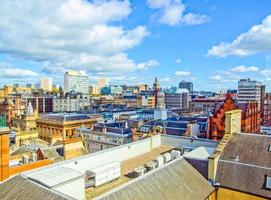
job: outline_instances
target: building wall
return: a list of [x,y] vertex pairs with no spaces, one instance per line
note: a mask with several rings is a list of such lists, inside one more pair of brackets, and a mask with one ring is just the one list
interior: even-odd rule
[[242,80],[238,81],[238,103],[246,103],[252,101],[257,101],[258,103],[259,108],[260,110],[261,102],[261,95],[262,97],[261,90],[262,90],[261,87],[262,86],[261,82],[255,81],[253,81],[249,79],[240,79]]
[[73,91],[80,93],[87,94],[89,93],[89,81],[88,77],[84,71],[69,71],[64,74],[64,91],[65,93]]
[[37,161],[32,163],[25,164],[20,166],[12,167],[9,168],[9,175],[11,176],[24,172],[32,170],[38,168],[50,165],[51,163],[52,165],[52,161],[50,160],[39,160],[41,161]]
[[106,133],[108,132],[102,132],[87,130],[89,131],[85,132],[82,133],[84,140],[85,147],[87,148],[88,152],[92,153],[106,149],[129,143],[132,142],[132,138],[130,137],[122,137],[122,135],[119,136],[116,134],[113,136],[109,134]]
[[[235,109],[239,109],[238,105],[236,104],[230,95],[229,94],[224,102],[224,103],[214,114],[210,119],[210,139],[217,140],[222,140],[220,139],[224,136],[225,130],[225,112],[230,111]],[[242,132],[253,133],[259,133],[260,129],[260,111],[256,102],[251,102],[246,104],[246,110],[242,110],[241,128]]]
[[64,159],[66,160],[74,158],[81,156],[85,154],[84,147],[81,139],[79,138],[74,138],[70,139],[63,141],[64,153]]
[[33,109],[38,111],[38,113],[48,113],[53,112],[53,97],[27,97],[25,98],[26,102],[31,102],[31,104],[33,107]]
[[[161,146],[161,142],[160,135],[156,136],[130,144],[123,145],[116,147],[112,150],[113,149],[108,149],[98,152],[91,154],[86,155],[81,157],[70,160],[65,161],[60,163],[56,163],[48,167],[54,167],[58,166],[67,167],[73,169],[82,173],[84,173],[91,168],[103,165],[104,164],[112,162],[120,162],[140,155],[151,151],[151,149]],[[32,172],[28,172],[27,174]]]
[[45,122],[41,120],[37,120],[37,127],[39,135],[39,138],[46,141],[50,144],[54,144],[57,140],[62,141],[69,138],[74,138],[75,134],[75,129],[79,128],[83,126],[87,127],[91,127],[95,124],[96,124],[99,119],[100,121],[100,118],[91,118],[93,119],[85,120],[72,121],[68,122],[66,120],[65,125],[61,122],[57,124],[52,121],[53,122]]
[[265,98],[264,96],[263,103],[263,112],[262,125],[265,126],[271,127],[271,94],[268,94],[268,96],[267,94]]
[[190,112],[197,112],[212,113],[214,112],[216,104],[222,101],[217,100],[213,101],[215,100],[211,100],[205,99],[207,100],[194,100],[189,102],[189,108]]
[[249,194],[244,193],[237,191],[232,190],[224,188],[218,188],[216,194],[216,200],[267,200],[267,198],[264,198]]
[[174,108],[178,108],[187,109],[189,105],[189,101],[188,100],[189,96],[188,93],[166,93],[165,96],[165,104],[166,108],[170,108],[168,109]]
[[4,129],[0,127],[0,181],[2,181],[8,178],[9,176],[9,129]]
[[68,98],[62,99],[62,98],[60,99],[54,98],[53,103],[53,112],[74,112],[84,110],[88,107],[90,106],[90,99],[88,98],[78,98],[72,99]]

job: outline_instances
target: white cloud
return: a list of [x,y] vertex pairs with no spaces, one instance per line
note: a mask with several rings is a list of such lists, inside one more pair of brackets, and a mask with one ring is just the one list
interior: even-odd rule
[[158,13],[159,22],[163,24],[166,24],[170,26],[174,26],[182,24],[189,25],[196,25],[204,23],[210,21],[210,19],[208,16],[199,14],[189,13],[185,13],[186,9],[185,5],[183,4],[181,0],[147,0],[147,5],[151,8],[158,11],[157,15]]
[[175,76],[190,76],[191,74],[191,72],[187,71],[176,71],[175,74]]
[[212,80],[216,80],[219,81],[224,79],[220,76],[222,75],[214,75],[216,76],[212,76],[211,78]]
[[169,77],[164,77],[159,79],[161,80],[159,81],[164,82],[170,82],[171,80],[171,78]]
[[138,63],[128,58],[126,51],[140,44],[145,37],[149,34],[145,26],[138,26],[132,29],[127,30],[120,26],[112,25],[112,22],[123,20],[131,13],[131,6],[129,0],[119,1],[121,0],[106,1],[94,0],[96,1],[76,0],[61,1],[63,0],[46,1],[40,0],[16,1],[2,0],[0,8],[1,17],[0,24],[1,33],[0,38],[0,52],[30,60],[45,63],[44,72],[57,71],[61,71],[72,68],[84,69],[90,72],[95,71],[110,71],[115,70],[130,71],[145,68],[152,66],[154,61],[147,61],[143,63]]
[[208,16],[204,15],[189,13],[185,15],[184,15],[182,19],[182,22],[186,25],[197,25],[205,23],[211,20],[210,19]]
[[2,68],[4,69],[0,69],[0,77],[5,78],[25,78],[32,77],[36,77],[39,75],[35,72],[30,70],[25,69],[11,68]]
[[259,70],[258,67],[252,66],[247,66],[249,67],[242,65],[238,66],[235,67],[230,69],[230,71],[235,72],[257,72]]
[[260,73],[262,76],[269,77],[271,76],[271,69],[265,69],[261,71],[260,72]]
[[246,32],[238,36],[233,42],[229,43],[227,43],[223,42],[218,45],[214,46],[208,51],[208,55],[211,56],[222,57],[226,57],[231,55],[242,56],[246,56],[259,53],[270,53],[271,51],[271,15],[270,15],[264,19],[261,24],[251,27],[248,32]]
[[180,59],[176,59],[175,62],[176,63],[178,64],[182,62],[182,60]]

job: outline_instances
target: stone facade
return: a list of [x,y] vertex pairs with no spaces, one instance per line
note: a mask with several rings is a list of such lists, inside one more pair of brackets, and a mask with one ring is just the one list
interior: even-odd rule
[[47,114],[49,115],[44,115],[44,116],[37,120],[37,126],[39,134],[39,138],[46,141],[51,145],[58,141],[62,141],[70,138],[74,138],[75,136],[75,129],[82,127],[82,126],[87,127],[92,127],[97,121],[102,119],[98,116],[89,116],[81,114]]

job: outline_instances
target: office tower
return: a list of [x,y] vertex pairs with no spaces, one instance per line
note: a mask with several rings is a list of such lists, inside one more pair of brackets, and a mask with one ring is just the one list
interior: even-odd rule
[[189,91],[186,89],[177,89],[177,91],[175,92],[165,93],[165,104],[166,108],[171,109],[188,109],[189,105]]
[[182,89],[187,89],[189,92],[190,93],[194,92],[193,91],[193,83],[191,82],[181,81],[179,84],[179,88]]
[[242,79],[238,81],[238,103],[247,103],[252,101],[256,101],[258,104],[259,108],[261,107],[262,99],[263,98],[262,95],[263,90],[262,83],[257,81],[255,81],[248,79]]
[[107,86],[108,82],[109,81],[105,78],[100,78],[97,80],[98,84],[98,89],[100,94],[102,88],[106,86]]
[[89,80],[87,75],[85,71],[71,71],[73,70],[66,72],[64,75],[64,91],[65,93],[72,92],[86,94],[90,93],[89,92]]
[[52,78],[46,77],[42,77],[44,78],[41,78],[40,84],[40,88],[47,91],[52,91]]

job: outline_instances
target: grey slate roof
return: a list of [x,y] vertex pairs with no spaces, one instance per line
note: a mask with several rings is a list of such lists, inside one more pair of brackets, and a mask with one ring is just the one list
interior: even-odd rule
[[24,177],[20,175],[18,175],[0,184],[0,199],[3,200],[42,200],[70,200],[73,199],[53,192],[50,190],[40,186],[36,184]]
[[154,200],[176,200],[180,199],[185,200],[205,200],[215,189],[209,184],[207,180],[202,177],[185,159],[181,158],[170,163],[154,171],[148,173],[141,177],[137,178],[130,182],[97,198],[97,199],[102,200]]
[[271,175],[271,152],[268,150],[271,144],[271,137],[262,135],[244,133],[232,135],[225,148],[219,160],[215,182],[219,184],[223,187],[256,195],[271,199],[271,190],[266,188],[266,177]]

